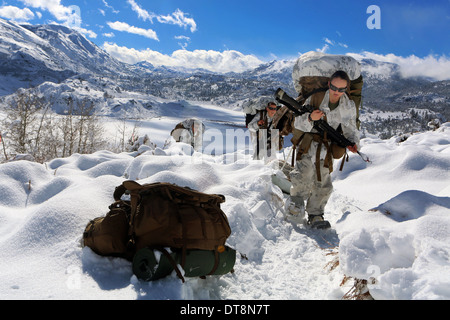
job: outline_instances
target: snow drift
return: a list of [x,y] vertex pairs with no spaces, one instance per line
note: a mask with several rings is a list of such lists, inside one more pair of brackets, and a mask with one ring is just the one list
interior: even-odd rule
[[[135,152],[117,154],[107,151],[99,151],[93,154],[76,154],[41,164],[25,161],[0,164],[0,299],[339,299],[351,288],[352,283],[341,284],[344,276],[370,280],[369,289],[374,299],[450,299],[450,185],[450,124],[446,123],[437,131],[414,134],[401,144],[393,138],[385,141],[376,138],[362,139],[362,151],[371,157],[373,164],[366,164],[353,154],[342,172],[333,172],[335,190],[324,213],[333,226],[331,230],[312,230],[302,224],[291,224],[284,219],[284,203],[286,196],[271,181],[271,175],[278,170],[271,164],[251,160],[251,154],[239,146],[236,150],[214,156],[193,151],[187,145],[173,144],[164,149],[161,143],[173,127],[174,119],[162,118],[150,120],[143,125],[142,134],[148,134],[158,147],[144,147]],[[80,245],[83,230],[90,219],[106,214],[114,189],[126,179],[134,179],[142,183],[169,182],[206,192],[224,194],[227,200],[222,207],[230,222],[232,233],[226,244],[239,251],[234,273],[219,277],[209,277],[205,280],[192,278],[183,284],[175,275],[153,282],[142,282],[132,274],[131,263],[119,258],[101,257]],[[235,127],[222,122],[214,124],[210,122],[206,125],[222,130]],[[236,115],[223,109],[228,118]],[[205,111],[203,119],[213,119]],[[155,135],[155,125],[161,134]]]

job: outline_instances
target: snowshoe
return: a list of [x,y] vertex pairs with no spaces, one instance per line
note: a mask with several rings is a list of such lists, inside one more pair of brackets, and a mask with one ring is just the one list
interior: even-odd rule
[[311,228],[320,229],[326,229],[331,228],[331,226],[329,222],[325,220],[324,221],[323,215],[309,215],[308,218],[308,225],[312,226],[311,227]]

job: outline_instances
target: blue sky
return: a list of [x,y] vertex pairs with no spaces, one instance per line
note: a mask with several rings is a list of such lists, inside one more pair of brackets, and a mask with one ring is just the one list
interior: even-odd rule
[[[238,69],[275,59],[292,59],[307,51],[318,50],[334,54],[354,53],[368,55],[376,55],[385,59],[406,59],[412,56],[418,59],[432,59],[448,64],[450,57],[450,0],[435,0],[431,1],[417,0],[339,0],[271,0],[108,0],[3,0],[0,7],[0,17],[30,24],[57,23],[75,27],[89,39],[121,60],[132,63],[145,59],[155,64],[204,63],[210,66],[228,63],[232,60],[240,60],[231,66]],[[378,11],[369,10],[371,5],[377,6]],[[368,28],[368,21],[377,28]]]

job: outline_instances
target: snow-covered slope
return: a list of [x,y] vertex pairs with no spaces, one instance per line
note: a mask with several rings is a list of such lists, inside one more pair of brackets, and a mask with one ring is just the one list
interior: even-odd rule
[[11,93],[22,87],[36,86],[46,80],[57,82],[65,79],[73,75],[73,71],[69,70],[52,59],[54,50],[46,40],[41,38],[29,30],[20,26],[13,22],[9,22],[0,18],[0,94],[3,95]]
[[411,135],[404,141],[397,136],[387,140],[363,138],[363,150],[372,157],[373,164],[364,166],[353,160],[342,172],[335,173],[334,180],[336,192],[349,201],[336,226],[340,241],[339,251],[340,265],[344,274],[367,279],[369,274],[378,281],[371,286],[370,292],[375,299],[450,299],[450,293],[450,245],[450,162],[450,122],[438,130]]
[[[99,151],[90,155],[75,154],[67,158],[55,159],[44,164],[21,161],[0,164],[0,299],[339,299],[352,288],[353,280],[343,281],[345,276],[363,279],[374,278],[378,281],[370,286],[370,292],[375,299],[450,299],[450,248],[448,244],[450,239],[450,124],[446,124],[436,131],[416,134],[401,143],[393,139],[364,138],[361,150],[371,158],[372,164],[363,163],[358,156],[351,156],[343,171],[333,173],[335,190],[324,212],[334,228],[328,231],[312,230],[302,224],[293,224],[284,220],[284,193],[271,183],[271,175],[277,170],[271,165],[249,159],[248,142],[242,141],[226,154],[192,153],[177,143],[163,149],[164,143],[178,118],[165,116],[142,122],[139,134],[147,134],[158,148],[142,147],[139,152],[115,154],[107,151]],[[227,200],[222,207],[228,217],[233,232],[226,243],[239,251],[233,274],[203,279],[190,278],[183,284],[175,275],[153,282],[141,282],[132,274],[131,263],[119,258],[101,257],[79,244],[83,231],[89,220],[105,214],[113,201],[112,194],[115,187],[126,179],[135,179],[142,183],[163,181],[191,187],[204,192],[224,194]],[[213,137],[227,138],[226,129],[235,130],[244,125],[240,112],[204,105],[198,118],[205,120],[209,137],[204,144],[205,150],[212,150],[211,145],[218,148],[227,143],[218,143]],[[108,131],[114,132],[115,123],[108,119]],[[223,119],[234,119],[232,124]]]
[[111,57],[103,50],[87,39],[81,34],[74,30],[60,25],[24,25],[23,27],[29,30],[41,39],[44,39],[47,48],[52,48],[53,51],[51,57],[55,64],[62,66],[79,74],[88,73],[101,73],[105,75],[109,75],[121,72],[121,69],[126,69],[127,65]]
[[75,30],[59,25],[19,25],[14,22],[0,19],[0,78],[0,95],[12,93],[20,87],[26,87],[35,86],[47,81],[58,83],[74,75],[86,74],[100,74],[104,76],[116,76],[129,73],[140,69],[116,60]]

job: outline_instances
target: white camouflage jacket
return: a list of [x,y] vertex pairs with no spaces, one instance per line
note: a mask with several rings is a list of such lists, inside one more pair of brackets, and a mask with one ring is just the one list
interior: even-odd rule
[[[249,131],[253,132],[257,132],[260,128],[259,129],[258,121],[261,120],[261,113],[259,110],[254,117],[250,122],[247,127],[248,127]],[[269,117],[269,116],[265,110],[262,112],[266,113],[268,125],[270,128],[273,118]]]
[[[360,140],[359,136],[360,134],[356,126],[356,107],[353,101],[349,99],[347,95],[345,94],[341,96],[338,107],[331,111],[328,105],[329,101],[329,89],[325,94],[323,99],[319,107],[319,109],[325,113],[329,125],[336,129],[341,123],[342,125],[343,135],[349,140],[355,143],[359,147]],[[294,124],[295,128],[304,132],[317,132],[313,128],[313,123],[308,120],[309,113],[304,114],[296,117]],[[308,153],[314,159],[318,143],[313,141],[309,150]],[[323,145],[321,152],[321,159],[324,159],[326,154],[326,149]],[[305,105],[310,104],[311,96],[305,101]]]

